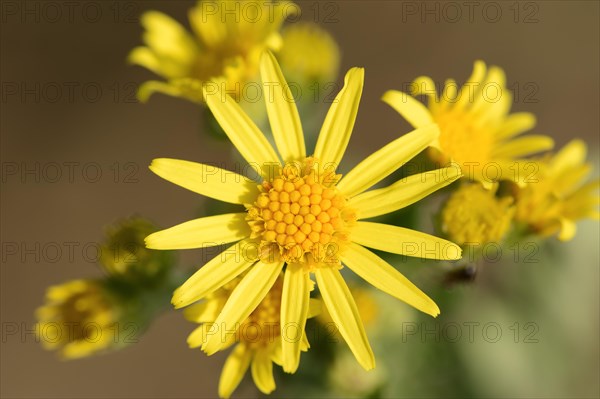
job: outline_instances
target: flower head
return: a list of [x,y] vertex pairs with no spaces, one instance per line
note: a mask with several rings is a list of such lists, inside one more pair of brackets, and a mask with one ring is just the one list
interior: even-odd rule
[[488,190],[484,189],[480,184],[464,184],[454,192],[453,192],[445,204],[441,214],[442,222],[442,229],[452,241],[460,245],[481,245],[492,242],[496,243],[502,240],[510,227],[514,213],[513,199],[509,195],[498,199],[495,194],[496,189]]
[[285,27],[281,32],[283,45],[278,53],[277,57],[286,76],[289,80],[299,83],[304,87],[317,83],[323,85],[334,80],[338,72],[340,61],[340,49],[331,35],[316,24],[307,22],[299,22]]
[[101,281],[87,280],[77,280],[51,287],[47,289],[45,305],[37,309],[36,314],[39,321],[36,330],[37,335],[46,348],[59,350],[62,357],[68,359],[72,359],[84,357],[110,349],[121,342],[115,339],[121,314],[117,300]]
[[106,234],[107,238],[100,249],[100,261],[104,269],[112,276],[120,276],[133,280],[137,283],[143,280],[152,280],[163,277],[172,263],[170,253],[163,251],[155,251],[145,248],[144,237],[159,229],[149,221],[140,217],[132,217],[118,222],[107,229]]
[[409,95],[398,91],[387,91],[381,99],[396,110],[412,125],[417,128],[436,122],[440,129],[440,134],[430,153],[434,159],[442,164],[450,162],[458,164],[467,178],[482,182],[488,189],[494,181],[510,180],[523,184],[521,169],[524,166],[522,160],[524,156],[552,148],[553,140],[549,137],[541,135],[531,135],[524,137],[514,138],[535,126],[535,117],[529,113],[509,113],[512,103],[512,95],[506,86],[506,79],[503,70],[494,66],[487,68],[483,61],[475,61],[472,75],[459,90],[454,80],[447,80],[443,91],[439,95],[430,77],[420,77],[414,80],[411,86],[412,95],[426,94],[429,98],[428,107]]
[[542,236],[548,236],[558,233],[558,238],[564,241],[572,239],[576,232],[576,221],[583,218],[600,219],[598,208],[600,201],[598,190],[600,186],[600,180],[596,180],[586,183],[585,182],[591,171],[591,165],[585,162],[587,150],[585,143],[580,140],[573,140],[552,157],[543,159],[538,162],[539,172],[534,175],[531,182],[517,191],[515,221],[525,224],[529,230]]
[[[223,349],[232,345],[237,344],[226,361],[221,376],[219,384],[219,396],[228,398],[236,388],[241,381],[248,368],[250,368],[255,383],[261,392],[269,395],[275,388],[272,369],[272,363],[282,365],[281,355],[282,339],[299,340],[301,350],[306,351],[309,346],[305,332],[292,326],[287,326],[282,330],[280,320],[281,299],[283,284],[283,277],[281,273],[264,298],[245,320],[238,325],[215,324],[219,314],[227,302],[241,278],[236,278],[222,287],[208,295],[205,300],[186,308],[184,313],[187,319],[202,324],[188,336],[188,343],[191,348],[201,347],[206,341],[210,335],[218,334],[225,343]],[[320,305],[317,300],[311,300],[309,305],[308,318],[312,317],[319,313]]]
[[202,102],[202,84],[208,81],[216,81],[225,85],[227,92],[235,92],[238,100],[241,86],[257,78],[260,55],[264,49],[278,50],[281,46],[281,37],[278,31],[286,17],[297,12],[297,6],[291,2],[268,0],[263,2],[245,1],[201,1],[189,11],[189,20],[194,34],[190,33],[174,19],[158,11],[150,11],[143,14],[141,18],[142,24],[146,30],[143,37],[145,45],[133,49],[129,56],[129,61],[144,67],[165,78],[167,82],[157,81],[150,81],[141,86],[137,96],[144,102],[155,92],[161,92],[168,95],[183,97],[196,102]]
[[[269,96],[265,96],[267,111],[278,153],[237,103],[218,88],[210,94],[205,89],[206,103],[234,145],[249,164],[254,166],[256,181],[232,172],[197,163],[170,159],[155,159],[150,168],[156,174],[187,189],[219,200],[244,205],[245,211],[192,220],[146,237],[147,247],[158,249],[178,249],[202,247],[231,242],[235,244],[207,263],[175,292],[172,300],[175,307],[184,307],[208,295],[246,271],[214,323],[231,325],[242,322],[251,314],[276,282],[285,265],[280,317],[282,325],[305,326],[313,275],[329,313],[360,364],[367,369],[375,367],[374,358],[353,298],[340,272],[343,264],[376,287],[431,315],[437,315],[440,311],[434,302],[390,265],[365,247],[411,256],[439,259],[458,259],[462,252],[457,245],[430,235],[404,228],[363,220],[391,212],[411,204],[460,177],[460,172],[451,167],[408,177],[384,188],[368,190],[427,147],[439,135],[436,125],[426,126],[395,140],[365,159],[342,177],[336,170],[351,136],[363,87],[364,70],[353,67],[346,75],[344,87],[334,101],[324,121],[312,156],[307,156],[301,122],[286,81],[273,55],[266,51],[261,60],[261,78]],[[299,365],[300,342],[282,340],[282,358],[284,371],[294,372]],[[207,353],[214,353],[225,345],[212,335],[202,346]]]

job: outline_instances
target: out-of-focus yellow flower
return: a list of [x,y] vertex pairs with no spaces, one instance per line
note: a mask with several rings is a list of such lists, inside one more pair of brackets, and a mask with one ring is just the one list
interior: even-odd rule
[[[283,45],[277,55],[279,61],[283,71],[289,82],[298,83],[301,87],[306,88],[312,84],[325,85],[335,80],[338,72],[340,61],[340,53],[338,45],[330,34],[314,23],[300,22],[285,27],[282,31]],[[312,87],[313,90],[324,90],[326,87]]]
[[[366,247],[414,257],[445,259],[461,258],[461,248],[443,239],[410,229],[362,220],[392,212],[416,202],[460,177],[460,173],[452,167],[408,177],[388,187],[367,191],[373,186],[391,174],[430,144],[438,135],[437,126],[430,125],[396,139],[364,160],[342,178],[335,172],[348,144],[357,114],[364,81],[364,69],[352,68],[346,75],[344,87],[336,97],[323,123],[313,155],[307,155],[301,121],[295,103],[289,101],[288,85],[273,55],[266,51],[261,60],[262,82],[274,83],[272,94],[265,102],[278,154],[260,130],[234,100],[220,91],[206,96],[207,105],[232,142],[256,173],[254,181],[232,172],[197,163],[172,159],[155,159],[150,169],[165,179],[197,193],[223,201],[246,206],[246,212],[240,205],[240,212],[196,219],[153,234],[146,238],[147,247],[158,249],[181,249],[213,246],[231,242],[235,244],[205,265],[175,291],[172,301],[177,308],[192,304],[248,270],[216,320],[217,324],[231,325],[246,319],[267,294],[286,263],[280,323],[305,326],[313,274],[324,302],[339,330],[360,364],[367,370],[375,366],[374,357],[353,298],[339,270],[343,263],[374,286],[430,315],[437,316],[440,310],[433,301],[394,268]],[[292,373],[299,367],[300,343],[283,340],[283,368]],[[202,346],[205,351],[213,353],[223,348],[223,342],[212,335]]]
[[548,236],[558,233],[558,239],[565,241],[572,239],[576,232],[576,221],[580,219],[589,218],[596,220],[600,219],[598,208],[600,201],[598,190],[600,186],[600,180],[596,180],[583,184],[591,171],[591,165],[585,162],[587,150],[585,143],[580,140],[573,140],[553,156],[539,161],[539,173],[532,177],[532,182],[519,190],[516,196],[516,221],[525,224],[528,229],[542,236]]
[[493,242],[500,242],[509,230],[515,210],[513,204],[513,198],[509,196],[498,198],[496,194],[496,189],[487,190],[477,183],[472,184],[468,183],[462,185],[451,194],[443,208],[441,215],[443,232],[453,241],[460,245],[482,245]]
[[[221,350],[237,343],[225,363],[219,382],[219,397],[229,398],[241,381],[249,367],[254,381],[261,392],[269,394],[276,388],[272,370],[272,362],[282,366],[282,340],[299,341],[302,352],[308,350],[309,344],[303,327],[296,325],[287,325],[282,328],[280,321],[281,298],[284,281],[281,273],[264,298],[245,320],[237,324],[215,323],[219,314],[231,296],[236,294],[235,287],[241,282],[239,277],[207,296],[205,301],[191,306],[185,309],[184,313],[187,319],[202,324],[188,336],[188,343],[191,348],[201,347],[211,335],[217,335],[224,343]],[[317,300],[311,299],[309,304],[308,317],[313,317],[320,311],[320,305]]]
[[46,294],[46,304],[36,310],[36,316],[39,321],[36,327],[36,331],[38,338],[47,349],[58,350],[62,358],[73,359],[89,356],[123,344],[123,340],[119,339],[119,322],[121,315],[118,304],[102,282],[91,280],[76,280],[60,285],[49,287]]
[[182,25],[172,18],[158,11],[150,11],[143,14],[140,20],[146,31],[143,36],[144,46],[133,49],[129,56],[129,62],[142,66],[165,78],[167,82],[159,81],[148,81],[139,88],[138,96],[141,101],[146,101],[155,92],[188,99],[197,102],[202,102],[202,85],[209,80],[224,85],[223,89],[233,94],[238,102],[245,83],[257,80],[259,59],[261,54],[265,49],[278,50],[282,42],[279,30],[284,20],[299,11],[293,2],[269,0],[259,2],[248,0],[242,1],[201,1],[189,11],[189,20],[194,34],[189,33]]
[[455,81],[450,79],[446,81],[444,89],[439,95],[431,78],[423,76],[414,80],[411,86],[412,96],[426,94],[429,98],[427,107],[413,97],[402,92],[392,90],[385,93],[382,99],[396,110],[412,125],[417,128],[436,122],[440,129],[439,138],[432,147],[430,154],[434,160],[443,164],[454,162],[460,166],[466,178],[482,182],[487,188],[491,188],[493,182],[501,180],[511,180],[523,185],[522,169],[525,165],[524,156],[553,148],[553,140],[549,137],[541,135],[530,135],[518,138],[516,136],[534,127],[536,122],[534,115],[527,113],[509,113],[512,103],[512,95],[507,87],[504,71],[498,67],[493,66],[488,69],[483,61],[475,61],[473,73],[468,80],[459,90]]

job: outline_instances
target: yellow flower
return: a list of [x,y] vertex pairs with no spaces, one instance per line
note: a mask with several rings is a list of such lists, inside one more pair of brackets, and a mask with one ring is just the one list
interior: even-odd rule
[[443,91],[439,96],[431,78],[422,76],[414,80],[411,87],[412,95],[426,94],[429,98],[428,107],[409,95],[401,92],[392,90],[385,93],[382,100],[391,106],[416,128],[428,125],[435,122],[439,125],[440,135],[430,152],[433,159],[442,164],[450,162],[456,163],[460,167],[467,178],[481,182],[489,189],[492,183],[501,180],[510,180],[523,184],[524,156],[553,148],[553,140],[547,136],[537,135],[515,138],[518,135],[532,128],[536,123],[534,115],[527,113],[509,113],[512,103],[512,95],[506,86],[506,79],[503,70],[494,66],[487,69],[483,61],[475,61],[472,75],[459,91],[455,80],[447,80]]
[[167,82],[157,81],[148,81],[140,87],[138,94],[139,99],[145,102],[156,91],[172,96],[183,97],[196,102],[202,102],[202,84],[208,81],[216,81],[224,84],[229,93],[235,93],[238,102],[243,89],[243,85],[256,80],[260,55],[264,49],[278,50],[281,46],[281,37],[278,31],[286,17],[299,11],[293,2],[268,0],[260,2],[247,0],[245,1],[201,1],[189,11],[189,20],[194,34],[189,33],[182,25],[172,18],[158,11],[150,11],[143,14],[141,18],[142,24],[146,30],[143,37],[145,45],[133,49],[129,56],[129,61],[144,67],[165,78]]
[[[292,323],[304,329],[312,284],[310,276],[314,275],[325,305],[343,337],[364,369],[374,368],[374,358],[354,301],[339,269],[343,264],[376,287],[431,315],[437,315],[440,311],[434,302],[390,265],[365,247],[406,255],[438,259],[459,259],[461,251],[459,247],[445,240],[409,229],[363,220],[391,212],[411,204],[460,177],[459,171],[452,167],[408,177],[388,187],[367,191],[429,145],[439,135],[436,125],[427,126],[393,141],[361,162],[342,178],[335,171],[347,147],[356,117],[363,87],[364,69],[354,67],[346,74],[345,85],[334,101],[323,123],[313,155],[307,157],[301,122],[284,77],[273,55],[266,51],[261,60],[261,78],[272,89],[271,96],[265,97],[268,116],[279,155],[261,132],[235,101],[217,88],[210,94],[205,89],[206,103],[236,148],[256,172],[254,181],[236,173],[197,163],[171,159],[156,159],[149,168],[159,176],[192,191],[223,201],[246,206],[246,211],[196,219],[153,234],[146,238],[147,247],[158,249],[180,249],[213,246],[230,242],[237,243],[206,264],[175,292],[172,301],[177,308],[186,306],[204,297],[248,270],[217,318],[216,323],[231,325],[246,319],[266,295],[285,266],[281,311],[281,325]],[[283,340],[282,356],[284,371],[294,372],[299,365],[300,343]],[[212,335],[202,347],[209,354],[223,348],[223,343]]]
[[[288,26],[282,30],[283,45],[277,56],[283,70],[288,79],[303,86],[308,86],[315,83],[322,85],[332,82],[336,78],[340,61],[340,53],[338,45],[330,34],[314,23],[300,22]],[[315,89],[326,90],[323,86]]]
[[451,194],[442,211],[442,229],[452,241],[460,245],[483,245],[487,243],[496,243],[501,241],[510,227],[514,213],[513,198],[509,196],[496,198],[496,189],[487,190],[479,184],[464,184]]
[[74,359],[89,356],[108,349],[120,343],[118,339],[118,322],[120,315],[118,309],[110,295],[101,282],[90,280],[77,280],[48,288],[46,295],[46,304],[36,310],[36,315],[39,321],[36,327],[37,337],[47,349],[57,349],[63,358]]
[[[281,273],[264,298],[245,320],[238,325],[220,325],[215,323],[220,312],[223,308],[239,283],[241,279],[237,278],[217,290],[206,296],[206,300],[186,308],[184,314],[188,320],[202,324],[188,336],[188,345],[193,348],[201,347],[211,335],[218,335],[225,343],[222,349],[237,343],[224,365],[219,384],[219,397],[229,398],[241,381],[249,367],[254,381],[261,392],[269,395],[275,388],[275,382],[273,378],[272,363],[282,365],[282,339],[300,340],[300,350],[305,351],[310,347],[305,332],[297,330],[294,326],[286,326],[286,334],[283,338],[280,320],[281,297],[283,286],[283,277]],[[318,300],[310,299],[308,317],[313,317],[321,310]]]
[[572,140],[554,156],[539,162],[539,172],[533,175],[531,183],[518,191],[516,203],[516,220],[527,225],[529,229],[542,236],[548,236],[558,233],[558,239],[565,241],[572,239],[576,232],[576,221],[583,218],[600,219],[598,208],[600,201],[598,194],[600,183],[599,179],[583,184],[591,171],[591,165],[585,162],[587,150],[585,143],[580,140]]

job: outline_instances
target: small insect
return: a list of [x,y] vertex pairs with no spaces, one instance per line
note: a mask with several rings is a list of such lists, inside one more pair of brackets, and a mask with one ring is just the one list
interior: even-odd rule
[[453,286],[458,284],[469,283],[473,282],[476,276],[477,272],[477,268],[475,264],[466,264],[458,267],[450,271],[445,275],[444,280],[444,284],[449,287]]

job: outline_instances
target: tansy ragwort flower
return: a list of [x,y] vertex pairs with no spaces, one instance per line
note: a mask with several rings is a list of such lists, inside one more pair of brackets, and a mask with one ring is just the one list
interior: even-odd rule
[[583,218],[600,219],[598,208],[600,204],[600,197],[598,193],[600,186],[600,179],[584,183],[591,171],[591,165],[585,162],[587,150],[585,143],[580,140],[573,140],[552,157],[539,160],[539,171],[531,176],[532,181],[524,187],[518,190],[516,197],[516,211],[515,218],[517,222],[524,224],[529,231],[542,236],[548,236],[558,233],[558,239],[565,241],[572,239],[576,232],[576,221]]
[[[303,331],[306,320],[313,273],[325,305],[343,337],[364,369],[374,368],[374,358],[354,301],[340,271],[342,263],[376,287],[431,315],[437,315],[440,311],[434,302],[390,265],[365,247],[423,258],[460,259],[460,247],[445,240],[409,229],[362,220],[391,212],[411,204],[457,179],[461,173],[453,167],[408,177],[386,188],[365,191],[389,175],[429,145],[439,135],[436,125],[426,126],[397,139],[365,159],[342,178],[334,172],[347,146],[356,117],[363,86],[364,69],[353,68],[346,74],[344,86],[334,101],[323,123],[313,156],[307,156],[301,122],[288,86],[273,55],[266,51],[261,60],[261,74],[269,120],[280,158],[263,134],[237,104],[217,86],[212,91],[205,87],[206,103],[232,142],[247,162],[262,173],[260,185],[238,174],[203,164],[171,159],[156,159],[149,168],[159,176],[194,192],[227,202],[246,205],[246,211],[196,219],[150,235],[146,240],[147,247],[158,249],[178,249],[203,247],[237,241],[234,245],[207,263],[175,292],[172,302],[178,308],[192,304],[248,270],[215,321],[216,325],[233,327],[248,317],[273,285],[285,264],[281,312],[281,325],[294,325]],[[301,342],[282,335],[284,371],[293,372],[298,368]],[[201,346],[206,353],[213,353],[225,346],[218,334],[213,334]]]
[[441,212],[442,231],[454,242],[462,246],[471,245],[476,249],[488,243],[499,243],[510,229],[515,211],[513,198],[510,196],[496,197],[497,186],[487,190],[478,183],[467,183],[462,185],[450,195]]
[[[276,388],[272,370],[272,363],[282,365],[282,350],[280,317],[281,299],[283,284],[283,274],[281,273],[265,297],[246,319],[240,323],[240,327],[223,337],[227,340],[226,347],[238,343],[226,361],[219,382],[219,397],[228,398],[240,383],[249,367],[254,381],[261,392],[269,394]],[[201,323],[188,337],[188,343],[191,348],[199,347],[206,341],[206,337],[214,333],[215,321],[241,279],[238,277],[212,293],[207,295],[205,300],[186,308],[184,313],[187,319],[194,322]],[[308,319],[318,314],[320,310],[320,303],[315,299],[311,299],[309,304]],[[306,351],[309,346],[305,332],[301,331],[301,350]]]
[[446,80],[444,89],[439,97],[431,78],[423,76],[415,79],[411,86],[412,95],[426,94],[429,99],[427,107],[413,97],[402,92],[391,90],[385,93],[382,100],[391,106],[416,128],[437,123],[440,129],[439,139],[432,145],[430,153],[433,159],[442,164],[450,162],[458,164],[467,178],[479,181],[489,188],[494,181],[509,180],[522,184],[524,175],[522,158],[527,155],[550,149],[553,145],[553,140],[549,137],[541,135],[530,135],[518,138],[516,136],[534,127],[536,122],[534,115],[524,112],[509,114],[513,98],[511,93],[506,86],[506,79],[503,70],[494,66],[487,69],[484,62],[476,60],[472,74],[459,91],[454,79]]
[[209,81],[216,81],[225,85],[228,91],[237,93],[237,101],[244,84],[257,79],[260,54],[266,49],[277,50],[281,47],[281,37],[278,31],[286,17],[298,13],[298,6],[291,2],[266,0],[262,1],[200,1],[189,11],[189,19],[193,34],[188,33],[186,29],[174,19],[163,13],[156,11],[148,11],[142,15],[141,22],[146,30],[143,37],[145,46],[136,47],[129,55],[130,62],[144,67],[163,77],[166,81],[148,81],[139,88],[138,96],[141,101],[145,101],[156,91],[172,96],[183,97],[196,102],[202,102],[202,83]]
[[36,334],[46,349],[57,349],[62,357],[69,360],[89,356],[123,344],[123,340],[119,338],[119,322],[123,313],[116,296],[111,293],[104,281],[96,280],[77,280],[58,285],[49,287],[46,293],[46,303],[35,311],[39,321],[36,327]]
[[340,49],[331,35],[317,24],[308,22],[298,22],[287,26],[281,31],[283,45],[277,54],[277,58],[288,80],[299,83],[301,87],[306,88],[314,92],[320,90],[326,90],[326,86],[333,83],[337,75],[340,62]]

